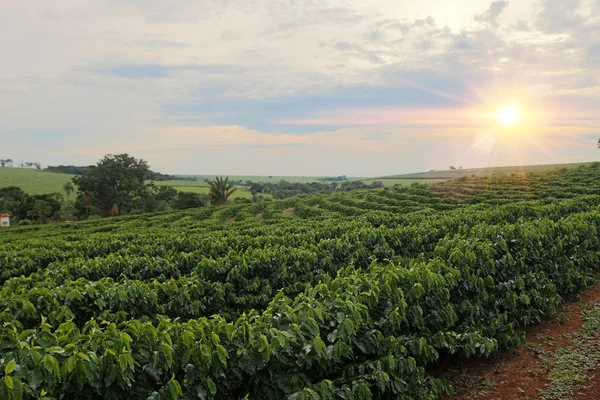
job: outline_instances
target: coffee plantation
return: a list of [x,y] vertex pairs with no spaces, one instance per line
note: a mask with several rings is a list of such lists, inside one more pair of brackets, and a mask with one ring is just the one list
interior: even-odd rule
[[541,321],[596,280],[600,269],[600,165],[547,172],[464,178],[436,184],[295,197],[280,201],[91,220],[76,223],[12,228],[0,231],[0,399],[394,399],[434,399],[452,392],[450,385],[430,372],[440,360],[455,357],[482,357],[525,342],[524,328]]

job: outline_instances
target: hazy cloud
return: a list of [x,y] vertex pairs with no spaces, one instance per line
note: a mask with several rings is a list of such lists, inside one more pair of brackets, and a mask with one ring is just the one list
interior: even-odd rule
[[[547,153],[536,153],[531,142],[532,161],[575,160],[594,155],[582,147],[600,127],[596,111],[600,104],[600,5],[597,0],[454,1],[430,0],[411,1],[297,0],[183,0],[172,3],[156,0],[65,0],[51,4],[37,0],[26,5],[10,1],[0,14],[0,25],[12,34],[0,36],[3,60],[0,70],[0,137],[10,144],[11,159],[33,153],[43,163],[89,163],[106,152],[126,151],[148,157],[148,162],[166,172],[207,173],[217,160],[227,158],[229,172],[309,174],[359,173],[378,174],[436,168],[472,156],[471,163],[509,163],[511,153],[498,150],[493,159],[472,153],[472,141],[483,129],[494,130],[493,122],[470,116],[476,110],[493,111],[501,102],[518,99],[531,115],[538,109],[543,116],[529,119],[531,136],[548,138]],[[302,160],[315,159],[308,168]],[[402,163],[394,153],[403,152]]]
[[500,0],[498,1],[493,1],[490,5],[488,9],[485,13],[475,16],[474,19],[476,21],[489,23],[494,26],[498,26],[497,19],[503,11],[510,3],[507,1]]

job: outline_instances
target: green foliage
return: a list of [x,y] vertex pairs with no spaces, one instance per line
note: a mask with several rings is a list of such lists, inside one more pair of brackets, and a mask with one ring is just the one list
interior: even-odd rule
[[476,177],[435,185],[335,193],[324,196],[302,196],[283,200],[105,219],[50,226],[15,227],[0,233],[0,372],[0,398],[175,399],[434,399],[451,392],[449,385],[427,372],[442,357],[485,357],[501,349],[524,343],[524,328],[555,312],[565,298],[575,296],[594,281],[600,269],[600,168],[585,168],[529,175],[525,181],[519,176]]
[[210,181],[208,182],[210,189],[209,193],[211,198],[211,203],[215,205],[225,205],[229,197],[237,190],[231,182],[229,182],[229,178],[227,176],[224,180],[222,177],[216,177],[214,181]]
[[135,201],[147,195],[147,190],[144,182],[149,170],[147,163],[143,160],[138,160],[126,154],[120,154],[116,155],[108,154],[99,161],[96,166],[91,166],[88,172],[83,175],[74,177],[73,180],[79,191],[88,196],[92,204],[100,211],[101,215],[113,215],[115,208],[117,214],[135,208]]

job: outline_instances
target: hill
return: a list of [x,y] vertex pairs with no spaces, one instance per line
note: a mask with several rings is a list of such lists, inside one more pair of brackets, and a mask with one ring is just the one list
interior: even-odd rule
[[30,195],[54,193],[63,193],[63,185],[71,180],[76,175],[48,172],[47,171],[21,168],[14,168],[4,167],[0,169],[0,187],[17,186]]
[[486,176],[498,174],[508,174],[512,173],[519,174],[524,174],[532,172],[537,173],[551,171],[558,168],[576,168],[580,166],[589,166],[594,162],[586,163],[551,164],[541,165],[530,165],[497,167],[475,168],[449,170],[433,171],[405,174],[377,177],[362,181],[368,183],[374,180],[380,181],[387,186],[392,186],[397,184],[404,185],[409,185],[413,183],[434,183],[464,176]]
[[[163,393],[214,399],[438,398],[452,389],[433,372],[449,364],[490,355],[525,343],[524,328],[557,311],[563,302],[594,282],[600,271],[600,169],[598,165],[519,175],[466,176],[437,184],[295,197],[285,200],[93,220],[73,223],[0,229],[0,334],[4,338],[0,359],[13,361],[0,365],[9,374],[18,366],[13,379],[33,397],[39,397],[42,390],[53,398],[74,398],[85,393],[90,398],[148,398]],[[33,374],[42,359],[46,374]]]

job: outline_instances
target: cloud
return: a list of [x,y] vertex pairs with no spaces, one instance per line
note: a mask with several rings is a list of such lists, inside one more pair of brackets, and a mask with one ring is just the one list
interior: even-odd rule
[[497,1],[493,1],[490,5],[488,9],[485,13],[475,16],[474,19],[476,21],[489,23],[493,26],[497,27],[498,25],[497,18],[501,15],[505,8],[509,5],[509,1],[499,0]]
[[[12,144],[11,152],[26,155],[36,151],[41,162],[90,162],[89,158],[120,150],[146,156],[167,172],[200,173],[226,155],[232,173],[252,168],[267,173],[279,169],[302,174],[307,168],[327,174],[361,168],[370,174],[435,168],[439,160],[444,166],[469,153],[472,139],[490,124],[469,114],[473,110],[494,110],[500,102],[517,100],[530,110],[544,110],[556,116],[535,122],[535,137],[557,136],[584,158],[593,154],[576,147],[600,126],[594,113],[600,105],[600,3],[587,1],[531,0],[485,2],[486,12],[476,0],[402,2],[383,0],[373,3],[302,0],[245,1],[237,0],[184,0],[172,3],[155,0],[111,0],[107,3],[90,0],[62,0],[49,9],[41,0],[33,0],[33,4],[8,3],[0,15],[0,23],[11,35],[2,35],[3,67],[0,71],[0,136]],[[507,161],[508,157],[496,154],[495,162]],[[393,150],[404,152],[400,163]],[[561,147],[549,147],[552,154]]]

